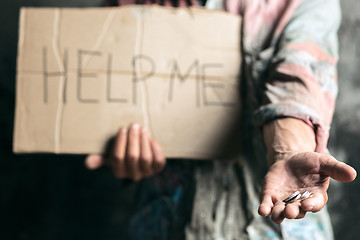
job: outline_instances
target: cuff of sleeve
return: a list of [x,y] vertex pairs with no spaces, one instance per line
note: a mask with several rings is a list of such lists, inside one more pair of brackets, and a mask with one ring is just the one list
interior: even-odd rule
[[276,103],[271,103],[263,106],[254,112],[254,121],[256,125],[260,127],[268,122],[279,118],[290,117],[302,120],[314,129],[316,140],[317,145],[315,150],[316,152],[325,153],[329,136],[330,127],[324,124],[319,117],[319,115],[311,108],[302,104],[295,102],[290,101],[286,102]]

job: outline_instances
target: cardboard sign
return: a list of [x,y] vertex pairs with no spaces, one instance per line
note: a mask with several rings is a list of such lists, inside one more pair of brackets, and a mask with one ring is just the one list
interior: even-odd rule
[[211,11],[199,8],[177,9],[154,6],[126,6],[128,7],[77,9],[22,8],[21,12],[18,55],[15,132],[14,137],[14,151],[18,153],[40,152],[84,154],[91,153],[103,153],[109,141],[117,132],[120,127],[126,127],[135,122],[147,127],[153,138],[157,140],[162,147],[167,157],[200,158],[205,159],[229,155],[233,144],[237,149],[240,144],[233,137],[238,134],[240,106],[239,89],[239,82],[241,58],[240,49],[240,17],[219,11]]

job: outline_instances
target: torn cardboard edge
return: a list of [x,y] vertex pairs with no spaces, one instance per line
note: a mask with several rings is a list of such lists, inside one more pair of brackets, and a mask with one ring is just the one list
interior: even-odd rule
[[218,158],[238,152],[240,108],[239,81],[241,60],[240,47],[241,18],[221,11],[210,11],[199,8],[177,9],[154,6],[128,6],[116,8],[103,8],[77,9],[25,8],[21,9],[18,58],[16,108],[14,139],[14,152],[21,153],[42,152],[80,154],[104,152],[106,143],[114,136],[120,127],[127,127],[131,123],[137,122],[148,128],[152,135],[162,147],[167,157],[206,159]]

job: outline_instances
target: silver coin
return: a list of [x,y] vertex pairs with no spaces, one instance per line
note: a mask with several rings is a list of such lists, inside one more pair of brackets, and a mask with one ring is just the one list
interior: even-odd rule
[[298,190],[292,193],[284,199],[283,200],[284,203],[288,204],[293,202],[299,199],[301,196],[300,192]]
[[301,201],[306,199],[312,196],[313,194],[311,191],[307,190],[302,190],[300,193],[300,199],[298,200],[302,200]]

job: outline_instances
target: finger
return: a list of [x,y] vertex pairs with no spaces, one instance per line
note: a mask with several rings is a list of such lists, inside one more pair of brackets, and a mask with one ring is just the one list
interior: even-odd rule
[[272,199],[271,195],[264,195],[262,199],[262,201],[258,209],[258,211],[259,215],[263,216],[267,216],[270,215],[271,212],[274,205]]
[[91,154],[93,155],[88,155],[85,160],[85,166],[90,170],[94,170],[100,167],[104,164],[104,161],[103,156],[95,154]]
[[338,181],[345,182],[349,182],[353,181],[356,177],[357,174],[355,169],[348,165],[342,162],[338,161],[333,157],[329,155],[322,154],[320,157],[320,171],[324,173],[334,179]]
[[118,178],[123,178],[127,177],[126,169],[125,164],[125,158],[127,142],[127,135],[128,131],[127,128],[124,128],[120,129],[116,137],[113,154],[111,157],[110,164],[114,173],[114,175]]
[[301,210],[301,203],[298,201],[291,203],[286,205],[284,209],[284,214],[283,212],[284,217],[289,219],[293,219],[297,218],[300,214]]
[[317,212],[321,210],[325,205],[328,199],[327,193],[322,191],[313,191],[313,196],[306,199],[301,202],[301,208],[306,211]]
[[136,181],[140,180],[141,176],[141,171],[139,166],[140,150],[140,128],[138,124],[133,124],[130,128],[128,136],[128,142],[126,156],[126,164],[128,172],[129,177]]
[[281,202],[283,201],[278,201],[273,208],[271,214],[271,220],[276,223],[279,224],[284,220],[284,217],[283,212],[285,207],[285,203]]
[[300,219],[304,218],[307,212],[305,210],[301,209],[300,208],[300,213],[296,218],[296,219]]
[[142,127],[141,132],[141,142],[140,161],[140,168],[144,177],[147,177],[151,175],[152,173],[152,164],[153,156],[150,144],[150,140],[146,129]]
[[158,173],[158,172],[162,171],[165,166],[166,162],[166,159],[164,154],[161,148],[157,142],[151,139],[150,142],[153,155],[153,165],[152,165],[154,173]]

